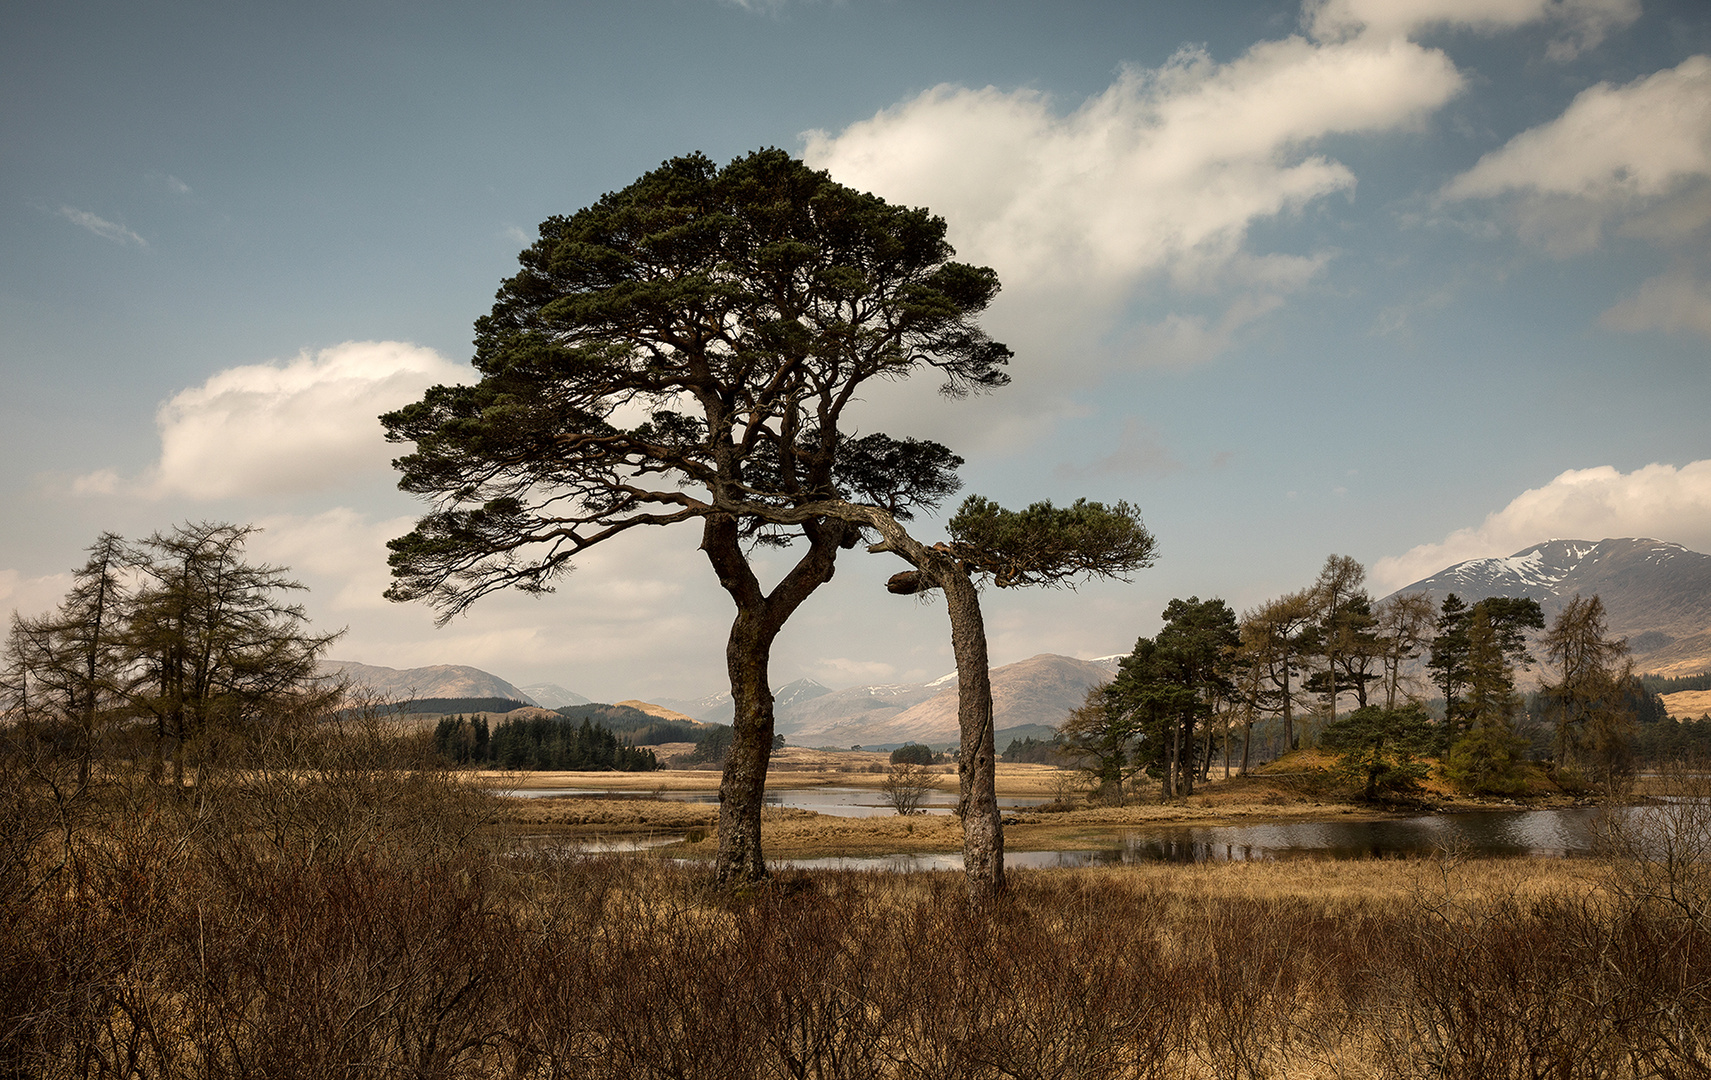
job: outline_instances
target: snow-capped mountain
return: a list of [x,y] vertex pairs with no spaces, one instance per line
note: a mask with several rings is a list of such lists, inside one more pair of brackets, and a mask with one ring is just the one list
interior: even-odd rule
[[829,688],[811,679],[805,678],[791,682],[774,693],[775,710],[794,710],[818,698],[833,693]]
[[654,698],[653,703],[698,720],[729,724],[734,713],[734,705],[729,692],[720,692],[696,699]]
[[[926,683],[860,685],[835,691],[806,678],[775,690],[775,730],[792,744],[812,746],[886,746],[912,741],[943,745],[957,742],[957,674],[953,671]],[[1108,681],[1117,671],[1117,656],[1088,661],[1044,653],[1025,661],[992,669],[995,727],[1000,730],[1034,725],[1057,726],[1071,710],[1082,704],[1088,687]],[[731,723],[734,709],[728,692],[692,700],[659,699],[656,703],[706,722]]]
[[556,709],[564,706],[573,705],[590,704],[590,699],[556,684],[550,683],[538,683],[519,688],[543,708]]
[[1711,557],[1672,543],[1651,539],[1622,538],[1597,541],[1552,539],[1503,558],[1474,559],[1454,565],[1397,592],[1427,592],[1438,602],[1452,592],[1468,603],[1494,596],[1538,599],[1548,624],[1575,595],[1602,598],[1612,634],[1628,637],[1640,669],[1675,674],[1696,673],[1711,665]]

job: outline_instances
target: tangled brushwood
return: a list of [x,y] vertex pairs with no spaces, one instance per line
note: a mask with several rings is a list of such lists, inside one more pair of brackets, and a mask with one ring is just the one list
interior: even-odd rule
[[[1679,833],[1679,821],[1631,818],[1616,826],[1610,860],[1549,869],[1547,888],[1517,886],[1538,864],[1435,861],[1350,864],[1020,873],[999,906],[972,910],[954,874],[789,873],[741,894],[715,888],[706,871],[637,858],[581,859],[478,841],[477,825],[495,818],[491,799],[415,763],[378,728],[318,726],[295,734],[293,766],[207,772],[192,789],[113,770],[70,801],[50,762],[8,747],[0,878],[0,1074],[9,1077],[972,1077],[1688,1077],[1711,1073],[1711,927],[1697,901],[1703,849],[1645,865],[1656,828]],[[1362,895],[1334,894],[1330,882],[1358,873],[1370,883]],[[1307,888],[1247,889],[1290,875]]]

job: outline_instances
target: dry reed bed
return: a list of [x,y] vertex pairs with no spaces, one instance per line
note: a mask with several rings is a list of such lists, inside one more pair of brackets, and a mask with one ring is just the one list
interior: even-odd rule
[[43,1077],[684,1077],[1462,1077],[1705,1076],[1711,1073],[1711,938],[1703,923],[1614,890],[1600,865],[1580,860],[1233,864],[1018,873],[1000,906],[971,912],[956,874],[792,873],[736,896],[714,889],[705,871],[652,860],[486,853],[470,837],[493,804],[453,785],[370,773],[267,789],[264,781],[171,795],[140,784],[0,867],[0,1075]]

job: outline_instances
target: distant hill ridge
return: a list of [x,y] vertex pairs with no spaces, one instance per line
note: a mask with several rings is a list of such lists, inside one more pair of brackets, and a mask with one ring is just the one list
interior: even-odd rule
[[1505,558],[1474,559],[1453,565],[1396,592],[1427,592],[1439,604],[1451,592],[1469,603],[1494,596],[1538,599],[1549,624],[1574,596],[1599,596],[1604,604],[1612,634],[1628,637],[1639,670],[1666,675],[1694,674],[1711,667],[1711,557],[1676,544],[1648,538],[1609,538],[1597,541],[1555,539],[1529,547]]
[[[793,744],[812,746],[891,746],[913,741],[937,746],[954,745],[958,740],[956,675],[954,671],[929,682],[857,686],[834,691],[810,679],[797,680],[775,690],[775,730]],[[1047,733],[1083,702],[1088,689],[1109,680],[1116,672],[1116,656],[1087,661],[1054,654],[1041,654],[1026,660],[992,669],[995,728],[1003,732]],[[664,699],[658,703],[706,722],[730,723],[734,712],[728,693],[697,699]]]
[[396,702],[437,698],[504,698],[535,706],[541,703],[514,685],[481,669],[465,665],[436,665],[407,669],[398,669],[343,660],[327,660],[321,664],[321,674],[346,678],[355,687],[366,689],[382,702]]

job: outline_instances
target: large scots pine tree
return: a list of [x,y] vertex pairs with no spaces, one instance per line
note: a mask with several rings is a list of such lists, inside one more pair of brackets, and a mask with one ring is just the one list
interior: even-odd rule
[[[846,431],[845,411],[865,383],[933,369],[951,397],[1003,385],[1009,349],[985,336],[974,320],[999,290],[993,271],[955,262],[942,219],[841,186],[780,151],[766,149],[719,168],[700,155],[674,159],[582,211],[548,220],[477,328],[474,385],[433,387],[419,401],[382,418],[390,440],[415,446],[397,461],[402,487],[431,503],[412,533],[392,541],[393,600],[426,600],[448,618],[497,589],[548,592],[580,552],[636,527],[698,522],[702,550],[737,609],[726,650],[736,730],[721,786],[719,877],[730,883],[764,875],[759,828],[763,787],[774,734],[768,664],[772,643],[789,616],[833,573],[836,554],[860,541],[861,523],[822,515],[764,517],[743,508],[784,511],[830,499],[856,499],[901,519],[955,491],[957,458],[941,445]],[[778,584],[766,591],[748,561],[752,546],[796,541],[806,549]]]

